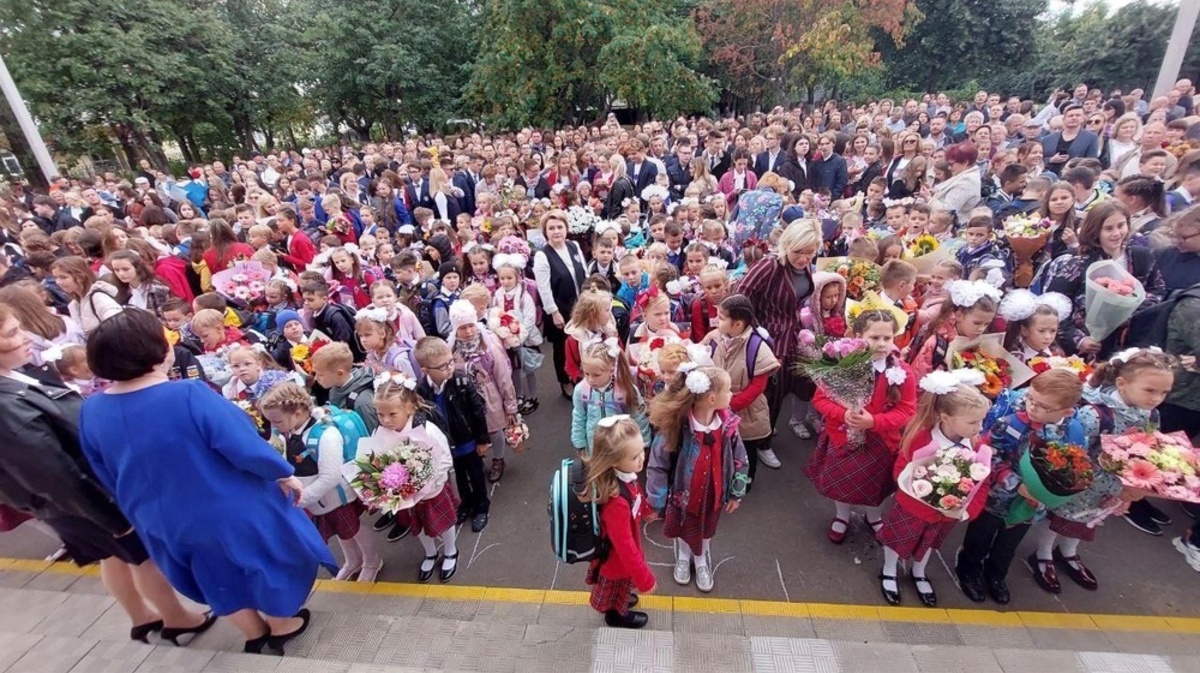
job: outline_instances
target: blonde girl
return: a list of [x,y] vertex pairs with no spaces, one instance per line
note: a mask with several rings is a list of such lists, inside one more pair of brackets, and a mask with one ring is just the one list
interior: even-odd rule
[[337,289],[341,297],[341,303],[351,306],[356,309],[366,308],[371,302],[370,288],[379,278],[372,272],[364,269],[360,257],[346,248],[340,247],[333,250],[330,255],[331,267],[325,271],[325,279]]
[[380,308],[387,312],[388,318],[394,329],[398,340],[410,342],[410,345],[426,335],[418,317],[407,305],[400,301],[395,283],[388,280],[378,280],[371,287],[371,305],[367,308]]
[[355,317],[355,333],[366,355],[365,364],[377,375],[389,370],[402,373],[410,378],[419,378],[421,372],[413,354],[413,342],[398,339],[394,324],[389,318],[385,309],[378,307],[358,310]]
[[233,376],[223,388],[222,393],[225,398],[234,402],[254,402],[271,387],[287,379],[303,384],[295,375],[284,371],[261,345],[236,345],[227,352],[227,360]]
[[418,580],[423,583],[430,579],[439,560],[438,542],[441,542],[439,581],[448,582],[456,573],[458,553],[456,545],[457,533],[456,527],[459,498],[450,484],[449,476],[452,460],[448,439],[435,422],[429,405],[415,391],[417,382],[401,374],[385,373],[377,376],[374,400],[380,423],[371,437],[393,445],[405,440],[428,446],[432,449],[434,478],[414,498],[417,503],[397,516],[397,525],[408,525],[416,532],[425,554],[418,571]]
[[1025,289],[1013,289],[1006,294],[999,306],[999,314],[1008,323],[1004,343],[1005,349],[1025,363],[1036,357],[1062,356],[1063,352],[1056,342],[1060,322],[1070,317],[1072,305],[1070,299],[1059,293],[1051,292],[1038,296]]
[[1000,291],[986,281],[978,280],[974,281],[958,280],[947,284],[948,300],[943,302],[937,315],[927,324],[921,327],[912,343],[918,347],[910,350],[908,360],[914,374],[920,377],[931,371],[943,369],[950,342],[959,337],[974,339],[983,335],[994,320],[1001,296]]
[[646,352],[652,348],[651,343],[658,339],[666,341],[678,340],[682,337],[680,331],[670,319],[671,306],[669,297],[655,285],[638,297],[637,305],[643,320],[630,336],[629,345],[631,359],[635,362],[642,362],[651,354]]
[[698,277],[700,289],[700,294],[692,299],[691,316],[691,340],[699,344],[711,331],[717,318],[719,304],[729,295],[729,281],[726,263],[718,258],[710,258],[709,263],[700,272]]
[[602,342],[593,342],[584,347],[582,357],[583,380],[577,385],[573,394],[573,406],[571,430],[572,446],[584,457],[592,451],[593,436],[598,423],[606,417],[625,414],[634,419],[641,429],[645,447],[650,445],[650,432],[643,399],[635,384],[629,363],[616,338],[611,337]]
[[[915,451],[934,445],[939,449],[960,448],[973,451],[975,437],[979,434],[990,403],[975,386],[963,381],[975,375],[959,370],[954,372],[934,372],[925,377],[918,383],[924,392],[918,403],[916,414],[905,430],[893,469],[893,476],[898,477],[911,461]],[[880,575],[881,591],[889,604],[900,604],[900,591],[896,580],[900,561],[913,561],[909,573],[922,605],[936,608],[937,598],[927,573],[927,565],[933,552],[941,547],[946,538],[960,520],[948,518],[902,491],[897,491],[893,505],[884,517],[878,537],[883,546],[884,560]],[[984,494],[978,494],[967,508],[969,517],[977,515],[986,501]]]
[[492,258],[492,264],[495,269],[498,283],[491,300],[491,308],[514,315],[520,325],[521,343],[514,349],[509,349],[512,354],[514,380],[520,413],[529,414],[537,410],[539,404],[536,374],[542,363],[543,358],[538,348],[544,339],[537,324],[537,309],[536,300],[526,287],[524,281],[524,270],[528,260],[525,256],[517,253],[499,253]]
[[574,307],[569,321],[564,328],[566,336],[564,369],[571,382],[576,383],[582,378],[581,359],[582,344],[618,336],[617,326],[612,311],[613,303],[612,294],[596,289],[590,289],[581,293]]
[[584,459],[588,476],[586,495],[599,506],[600,536],[609,543],[609,553],[602,559],[594,559],[588,568],[587,583],[591,588],[590,605],[605,616],[605,622],[608,627],[641,628],[649,621],[646,613],[630,610],[636,603],[635,589],[643,593],[652,592],[656,587],[656,580],[644,556],[641,539],[641,524],[645,503],[637,479],[645,460],[643,430],[629,415],[608,416],[599,422],[591,455]]
[[911,418],[916,408],[916,379],[908,365],[896,354],[895,340],[900,322],[891,310],[863,310],[850,325],[852,334],[866,341],[872,352],[874,382],[871,397],[863,408],[847,408],[829,396],[821,385],[817,387],[812,404],[825,422],[811,459],[804,471],[820,494],[834,503],[835,513],[826,535],[833,544],[843,544],[848,531],[852,507],[859,506],[866,509],[866,522],[876,534],[882,525],[882,504],[895,488],[892,469],[901,441],[901,430]]
[[714,581],[710,542],[716,531],[722,509],[729,513],[736,511],[749,483],[746,451],[729,407],[732,398],[730,373],[713,366],[698,367],[693,363],[685,363],[665,391],[655,397],[650,407],[650,422],[657,432],[651,447],[646,489],[650,507],[664,519],[663,534],[674,541],[675,557],[673,578],[680,585],[690,584],[694,562],[697,589],[706,593],[713,589]]
[[304,388],[294,382],[283,382],[270,390],[258,401],[258,408],[264,417],[284,439],[286,458],[304,487],[298,504],[310,514],[323,540],[337,536],[345,559],[334,580],[348,581],[357,575],[360,582],[373,582],[384,564],[376,550],[370,529],[362,527],[359,520],[365,509],[355,492],[342,476],[343,454],[343,437],[336,427],[313,417],[313,401]]

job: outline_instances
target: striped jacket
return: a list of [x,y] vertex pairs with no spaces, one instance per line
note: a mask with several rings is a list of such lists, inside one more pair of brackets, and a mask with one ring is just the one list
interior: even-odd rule
[[[736,291],[747,296],[751,300],[760,324],[768,330],[774,342],[773,349],[781,362],[786,362],[796,354],[797,333],[802,329],[801,312],[808,295],[799,298],[794,294],[790,269],[785,260],[771,254],[754,266],[738,283]],[[811,269],[804,269],[809,281],[809,295],[813,286]]]

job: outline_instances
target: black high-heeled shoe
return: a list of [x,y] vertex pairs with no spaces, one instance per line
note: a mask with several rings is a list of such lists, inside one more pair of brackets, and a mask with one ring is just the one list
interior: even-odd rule
[[151,633],[162,631],[164,627],[164,623],[161,619],[156,621],[135,626],[130,629],[130,640],[144,643],[149,644],[148,637]]
[[178,647],[179,647],[178,638],[185,635],[192,634],[193,638],[203,633],[213,626],[218,617],[214,614],[210,612],[206,614],[204,622],[196,627],[186,628],[162,628],[160,635],[163,640],[169,642]]
[[306,608],[303,608],[294,616],[302,619],[302,623],[300,627],[290,633],[277,636],[273,634],[269,636],[267,644],[270,649],[281,655],[284,654],[283,648],[286,643],[302,635],[307,629],[309,625],[311,617],[310,611]]
[[245,641],[243,652],[249,654],[261,654],[263,650],[266,646],[270,637],[270,633],[267,634],[255,639]]

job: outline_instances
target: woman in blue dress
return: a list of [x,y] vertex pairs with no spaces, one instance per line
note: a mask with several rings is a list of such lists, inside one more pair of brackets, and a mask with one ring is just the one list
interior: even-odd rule
[[81,446],[97,476],[135,527],[153,559],[177,590],[232,621],[244,634],[246,652],[261,652],[265,646],[281,654],[284,644],[307,629],[310,613],[303,607],[321,566],[336,572],[335,562],[311,521],[295,505],[302,489],[290,465],[258,435],[249,416],[198,381],[167,381],[173,355],[158,319],[146,311],[127,311],[102,323],[88,340],[88,360],[94,374],[117,383],[85,402],[80,423]]

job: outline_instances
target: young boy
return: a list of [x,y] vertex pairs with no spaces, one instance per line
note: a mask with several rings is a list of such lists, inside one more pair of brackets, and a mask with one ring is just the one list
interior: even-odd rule
[[433,232],[428,231],[429,224],[432,220],[434,215],[431,209],[422,207],[418,207],[413,210],[413,217],[417,235],[427,231],[430,236]]
[[663,232],[664,240],[667,246],[667,261],[677,268],[676,269],[682,273],[686,259],[686,252],[685,254],[686,243],[683,230],[679,223],[673,221],[669,221],[664,225]]
[[253,209],[249,204],[239,204],[234,208],[236,219],[233,226],[236,234],[248,234],[251,228],[257,224]]
[[272,228],[264,224],[255,224],[249,228],[246,238],[247,244],[251,246],[255,251],[266,249],[274,238]]
[[173,298],[164,305],[162,312],[162,320],[166,331],[168,342],[173,346],[179,345],[198,354],[203,352],[202,345],[192,332],[189,325],[192,313],[192,307],[186,302],[177,298]]
[[928,231],[930,216],[930,209],[928,205],[924,203],[913,203],[907,207],[905,227],[906,233],[905,241],[911,242]]
[[599,239],[593,247],[592,252],[593,258],[587,267],[587,275],[599,274],[607,278],[611,286],[615,287],[619,285],[618,264],[614,261],[615,253],[615,247],[609,239]]
[[632,307],[636,305],[636,299],[638,295],[649,287],[649,276],[644,272],[640,262],[634,254],[627,254],[619,260],[618,265],[621,279],[619,289],[616,293],[616,297],[627,306]]
[[903,331],[895,337],[895,344],[898,349],[904,349],[911,341],[915,333],[914,328],[918,307],[911,295],[914,289],[917,276],[917,269],[911,264],[902,260],[891,260],[884,265],[881,271],[880,280],[881,289],[880,298],[885,302],[891,303],[905,312],[908,316],[908,320]]
[[461,278],[459,267],[456,262],[443,262],[438,269],[440,281],[440,289],[437,295],[432,299],[432,315],[436,329],[435,333],[441,335],[444,340],[449,338],[452,328],[449,316],[449,307],[459,296],[459,289]]
[[[993,448],[991,485],[984,511],[968,525],[956,564],[956,574],[964,594],[974,602],[984,602],[985,593],[1002,606],[1010,602],[1010,593],[1006,583],[1006,576],[1018,546],[1033,522],[1045,517],[1045,509],[1033,499],[1028,488],[1023,484],[1019,465],[1023,455],[1029,450],[1031,435],[1046,441],[1057,441],[1086,446],[1086,438],[1082,425],[1071,416],[1081,397],[1082,384],[1074,373],[1061,369],[1050,369],[1033,378],[1021,406],[1021,410],[998,419],[991,427],[986,443]],[[1037,508],[1032,520],[1009,523],[1006,519],[1014,503],[1022,497]]]
[[1087,211],[1097,203],[1108,198],[1096,186],[1097,174],[1090,168],[1080,166],[1067,170],[1062,177],[1073,189],[1076,201],[1075,210],[1076,215],[1081,221],[1086,217]]
[[989,210],[986,214],[972,215],[961,233],[965,244],[956,252],[956,258],[963,267],[964,278],[971,279],[974,272],[982,268],[991,267],[998,261],[1007,272],[1006,276],[1012,273],[1008,261],[1008,255],[993,238],[993,221]]
[[901,236],[905,235],[905,225],[907,217],[907,208],[905,204],[901,203],[891,203],[886,205],[885,216],[886,226],[890,234]]
[[470,518],[472,531],[478,534],[487,526],[490,506],[482,457],[490,451],[490,441],[487,426],[485,403],[472,378],[464,372],[455,370],[452,352],[446,342],[439,337],[429,336],[416,341],[414,353],[424,375],[418,383],[416,393],[439,410],[446,421],[453,457],[454,470],[461,506],[457,516],[459,525]]
[[374,375],[368,367],[355,364],[354,356],[347,344],[336,342],[321,346],[311,357],[311,364],[316,383],[329,390],[329,403],[342,409],[351,410],[359,414],[369,434],[379,425],[378,414],[374,405]]
[[329,302],[329,285],[323,281],[311,280],[301,286],[304,308],[310,312],[313,329],[319,330],[335,342],[346,344],[352,353],[353,361],[362,362],[366,357],[355,334],[355,311],[346,306]]

